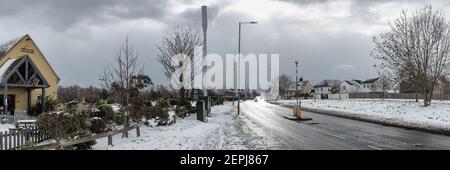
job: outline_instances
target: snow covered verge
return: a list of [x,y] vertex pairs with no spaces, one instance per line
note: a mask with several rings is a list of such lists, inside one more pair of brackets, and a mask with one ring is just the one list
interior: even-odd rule
[[[383,124],[427,131],[438,133],[450,134],[450,101],[432,101],[432,105],[428,107],[423,107],[421,102],[418,103],[413,100],[385,99],[386,100],[374,99],[349,99],[345,100],[301,100],[303,110],[313,112],[361,120]],[[295,104],[295,100],[280,100],[276,103],[287,106],[291,106]]]
[[93,146],[93,149],[105,150],[200,150],[222,150],[261,149],[269,149],[272,142],[263,131],[242,119],[234,113],[234,107],[229,104],[212,107],[211,114],[207,123],[201,122],[196,120],[196,113],[184,119],[178,118],[175,124],[168,126],[162,126],[152,127],[143,125],[141,128],[141,136],[137,138],[135,129],[129,132],[130,138],[121,138],[121,134],[113,136],[113,146],[107,146],[107,138],[97,139],[97,144]]

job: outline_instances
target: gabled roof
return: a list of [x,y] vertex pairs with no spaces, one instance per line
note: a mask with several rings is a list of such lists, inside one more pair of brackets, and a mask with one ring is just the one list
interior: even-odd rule
[[6,78],[7,76],[17,64],[18,62],[16,61],[20,61],[20,58],[11,58],[13,59],[8,59],[0,68],[0,82]]
[[356,84],[352,82],[347,80],[342,81],[350,85],[354,85]]
[[[29,56],[23,56],[21,57],[8,59],[0,68],[0,84],[3,85],[21,86],[34,87],[49,87],[48,82],[30,58]],[[15,76],[19,83],[12,83],[9,81],[13,77],[13,81]],[[18,69],[23,68],[20,70]]]
[[[298,85],[298,89],[300,90],[304,88],[307,84],[310,84],[310,81],[301,81],[303,82],[299,82]],[[295,90],[296,88],[296,82],[292,82],[289,87],[290,90]]]
[[376,78],[368,79],[363,81],[361,84],[373,83],[377,81],[379,78],[378,77]]
[[0,44],[0,59],[2,59],[16,44],[27,35],[25,35],[14,39]]
[[[18,43],[19,42],[23,39],[27,37],[30,39],[32,38],[27,34],[22,36],[21,36],[12,40],[0,44],[0,60],[14,48]],[[58,83],[60,80],[59,76],[58,76],[53,68],[48,61],[45,56],[43,56],[44,60],[49,66],[51,70],[55,75],[57,79]],[[39,53],[43,55],[39,48],[37,46],[32,39],[32,43],[36,46]]]
[[342,82],[339,80],[324,80],[318,84],[314,86],[314,88],[323,87],[332,87],[339,86]]
[[362,84],[363,81],[361,80],[353,79],[355,80],[351,80],[359,84]]

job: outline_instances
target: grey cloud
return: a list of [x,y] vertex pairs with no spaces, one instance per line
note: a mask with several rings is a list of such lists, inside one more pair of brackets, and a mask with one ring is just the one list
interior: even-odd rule
[[32,0],[13,0],[1,0],[2,9],[0,12],[0,18],[22,17],[21,15],[26,14],[27,22],[44,23],[50,25],[51,29],[58,31],[64,31],[74,26],[83,21],[89,20],[91,24],[95,24],[107,22],[112,18],[123,19],[146,18],[151,18],[157,20],[163,19],[167,11],[168,1],[152,0],[38,0],[40,1]]
[[[162,69],[156,59],[157,51],[156,46],[167,31],[176,26],[191,26],[195,28],[200,28],[200,6],[188,8],[173,16],[172,1],[160,0],[8,0],[0,0],[1,9],[0,14],[0,42],[25,34],[30,33],[46,55],[62,79],[62,85],[79,84],[84,86],[89,85],[98,85],[98,75],[107,62],[111,60],[117,49],[123,41],[126,35],[130,35],[130,41],[139,51],[141,63],[146,65],[145,70],[157,84],[168,84],[168,80],[162,75]],[[426,3],[422,1],[383,0],[379,1],[354,0],[351,7],[351,15],[346,17],[320,20],[305,21],[299,20],[299,16],[272,19],[263,21],[256,25],[242,27],[242,53],[280,53],[281,72],[294,76],[295,70],[294,60],[300,60],[300,72],[306,79],[317,82],[323,79],[348,79],[355,78],[364,79],[376,75],[372,67],[374,60],[368,55],[373,47],[371,35],[359,33],[365,29],[386,24],[376,22],[385,13],[369,13],[368,9],[376,5],[394,2],[415,4],[419,6]],[[227,0],[213,3],[208,6],[209,12],[208,48],[210,53],[224,54],[237,52],[238,21],[252,20],[259,16],[250,16],[237,12],[225,12],[224,9],[237,0]],[[282,0],[293,5],[301,6],[306,5],[314,6],[331,2],[327,0],[306,0],[302,1]],[[155,21],[155,25],[126,25],[130,20],[147,19]],[[340,64],[354,65],[354,69],[350,71],[334,71],[334,67]],[[432,0],[431,2],[448,11],[449,7],[448,1]],[[195,2],[194,0],[183,0],[182,3],[189,4]],[[326,31],[332,27],[340,28],[335,31]],[[100,30],[92,30],[89,26],[94,26]]]

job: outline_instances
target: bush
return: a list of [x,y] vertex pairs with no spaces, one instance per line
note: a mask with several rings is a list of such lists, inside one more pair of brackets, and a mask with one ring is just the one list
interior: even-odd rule
[[98,134],[106,131],[106,125],[105,121],[98,117],[93,117],[95,118],[91,118],[90,129],[90,130],[92,133],[96,133]]
[[188,114],[188,109],[185,108],[187,107],[181,106],[177,106],[175,112],[177,117],[183,118],[187,116],[186,115]]
[[163,108],[169,108],[170,107],[170,103],[165,99],[161,99],[157,101],[156,106]]
[[59,102],[57,99],[55,99],[47,97],[46,104],[45,102],[46,108],[46,109],[48,112],[55,111],[56,111],[56,110],[60,103]]
[[191,102],[188,100],[184,99],[180,99],[177,104],[179,106],[185,106],[183,107],[188,108],[192,107]]
[[64,138],[69,138],[73,137],[77,135],[76,132],[80,131],[83,126],[79,123],[81,122],[77,116],[73,114],[65,112],[49,112],[51,113],[46,113],[40,114],[37,118],[37,119],[36,123],[39,128],[46,132],[46,134],[58,141]]
[[169,102],[170,105],[177,105],[178,104],[178,100],[174,99],[170,99]]
[[91,108],[90,107],[89,112],[92,117],[101,117],[102,115],[101,111],[97,108],[95,107]]
[[118,125],[123,125],[123,124],[125,120],[125,115],[122,113],[115,113],[115,114],[112,121]]
[[[120,125],[123,121],[123,114],[115,113],[111,107],[107,105],[102,105],[98,108],[76,102],[68,102],[64,110],[64,111],[44,113],[37,117],[37,126],[50,136],[52,138],[58,141],[62,139],[75,139],[81,137],[89,136],[93,133],[102,133],[106,131],[107,127],[107,122],[101,118],[103,117],[108,118],[113,122],[118,122]],[[79,144],[65,148],[63,149],[90,149],[92,145],[94,145],[96,141],[91,141]]]
[[99,107],[99,106],[107,104],[107,101],[102,99],[100,100],[99,100],[94,104]]
[[101,104],[103,105],[99,105],[98,108],[100,112],[100,115],[97,117],[101,117],[104,121],[108,122],[112,122],[113,121],[116,114],[111,106],[106,104]]
[[175,123],[170,119],[169,115],[168,110],[167,108],[163,108],[157,105],[155,106],[150,108],[149,111],[150,109],[149,113],[145,114],[145,119],[149,120],[152,119],[156,120],[156,122],[158,126],[162,126],[169,125]]

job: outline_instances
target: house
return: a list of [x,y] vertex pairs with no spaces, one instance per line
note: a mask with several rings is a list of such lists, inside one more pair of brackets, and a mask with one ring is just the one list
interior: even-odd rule
[[301,89],[301,94],[310,94],[314,89],[314,87],[310,81],[304,81],[300,83],[299,89]]
[[45,111],[45,103],[48,98],[57,98],[57,86],[60,79],[54,70],[35,43],[29,35],[25,35],[4,43],[0,44],[0,108],[3,113],[7,113],[13,115],[23,115],[30,114],[33,107],[40,107],[40,109]]
[[352,81],[344,80],[340,85],[340,93],[358,93],[360,89],[360,83],[359,85],[358,81]]
[[[301,96],[310,94],[314,89],[314,87],[310,81],[303,81],[298,83],[298,88],[300,95]],[[288,90],[287,91],[287,96],[291,96],[289,97],[295,96],[296,92],[296,82],[292,82]]]
[[360,91],[358,92],[365,93],[379,93],[384,92],[379,78],[373,78],[365,80],[360,83]]
[[341,83],[343,83],[339,80],[324,80],[314,86],[314,90],[316,95],[325,94],[330,94],[334,93],[332,91],[333,88],[339,88]]

